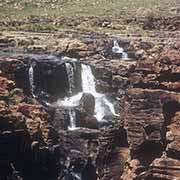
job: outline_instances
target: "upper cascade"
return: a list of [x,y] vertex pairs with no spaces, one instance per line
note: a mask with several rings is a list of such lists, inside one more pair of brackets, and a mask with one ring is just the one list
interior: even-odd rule
[[121,54],[121,58],[124,59],[128,59],[129,57],[128,58],[128,53],[126,53],[122,47],[120,47],[117,40],[113,40],[113,44],[112,51],[114,54]]
[[120,54],[124,52],[124,49],[121,47],[119,45],[117,40],[114,40],[113,43],[112,52],[115,53]]

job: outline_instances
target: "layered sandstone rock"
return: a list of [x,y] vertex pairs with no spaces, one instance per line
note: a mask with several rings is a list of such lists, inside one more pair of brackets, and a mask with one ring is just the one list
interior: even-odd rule
[[[22,63],[16,59],[7,59],[5,58],[0,60],[1,71],[0,78],[0,143],[1,148],[0,153],[0,166],[1,168],[0,179],[2,179],[9,177],[13,177],[18,179],[22,177],[26,179],[28,177],[35,179],[40,175],[43,179],[47,177],[53,177],[57,176],[56,166],[56,162],[54,154],[54,149],[51,153],[48,146],[54,144],[54,139],[52,139],[52,135],[54,131],[51,127],[49,121],[49,116],[41,105],[34,100],[30,99],[24,94],[23,90],[16,87],[17,85],[14,80],[17,74],[15,74]],[[50,169],[49,173],[41,168],[46,168]],[[42,156],[46,156],[47,158],[42,158]]]
[[[57,173],[53,163],[57,164],[53,159],[49,146],[53,149],[54,141],[58,139],[61,147],[57,147],[58,159],[62,153],[65,157],[76,158],[81,158],[85,159],[90,155],[96,160],[99,174],[103,180],[115,179],[130,180],[140,179],[143,180],[167,180],[179,178],[179,153],[180,136],[179,138],[180,88],[179,81],[180,73],[179,62],[180,58],[179,53],[179,42],[167,47],[162,51],[163,43],[156,47],[154,44],[141,41],[131,41],[131,47],[124,47],[128,50],[135,49],[138,55],[139,61],[126,61],[115,58],[105,53],[106,49],[105,44],[111,41],[106,39],[101,40],[75,39],[66,38],[58,41],[53,45],[60,54],[78,57],[92,56],[84,60],[88,63],[95,65],[95,75],[99,82],[98,88],[99,92],[107,92],[111,91],[116,98],[118,106],[121,115],[116,122],[111,124],[112,129],[102,129],[98,130],[80,129],[75,132],[67,131],[68,123],[65,117],[68,114],[61,108],[55,110],[52,108],[53,117],[51,123],[49,116],[41,105],[35,100],[24,95],[25,90],[29,88],[28,75],[29,63],[20,59],[12,58],[0,58],[0,65],[1,70],[0,79],[0,87],[1,138],[14,136],[27,143],[27,150],[25,147],[25,154],[30,151],[30,167],[34,172],[40,169],[39,173],[44,174],[42,180],[47,173],[46,169],[50,169],[51,173]],[[37,86],[38,91],[45,89],[50,95],[63,89],[65,95],[68,88],[67,77],[60,80],[64,83],[56,85],[60,81],[55,77],[65,77],[65,65],[61,62],[50,62],[43,59],[44,63],[43,66],[38,60],[35,68],[35,80],[39,87]],[[91,103],[85,102],[86,117],[81,118],[83,121],[83,127],[94,128],[98,128],[97,120],[92,118],[94,102],[91,97]],[[42,46],[31,45],[33,53],[33,46],[39,52]],[[48,46],[42,51],[49,51]],[[58,68],[61,69],[62,74],[58,73]],[[54,130],[58,131],[59,135],[55,134]],[[118,122],[118,127],[113,125]]]
[[[175,49],[174,47],[165,48],[158,59],[149,59],[139,62],[136,67],[134,73],[132,73],[129,79],[133,87],[128,91],[124,106],[123,118],[124,126],[127,131],[127,136],[131,153],[131,160],[128,160],[128,165],[125,169],[121,179],[126,180],[134,179],[147,180],[161,179],[166,180],[175,179],[179,179],[179,175],[180,171],[179,166],[179,133],[178,135],[179,127],[180,97],[179,88],[179,63],[180,57],[178,54],[178,44]],[[133,163],[134,159],[139,163]]]

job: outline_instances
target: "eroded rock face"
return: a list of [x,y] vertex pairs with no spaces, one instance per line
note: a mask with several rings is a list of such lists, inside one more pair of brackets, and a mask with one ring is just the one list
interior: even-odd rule
[[126,127],[128,131],[129,140],[133,150],[134,149],[135,149],[139,146],[145,141],[159,141],[163,140],[162,134],[163,132],[164,124],[168,123],[165,118],[165,112],[163,112],[163,108],[166,103],[173,103],[170,105],[174,106],[179,100],[179,94],[177,93],[160,90],[152,90],[136,88],[134,88],[129,90],[128,95],[128,102],[126,102],[126,110],[125,108],[126,115],[124,116],[125,120],[124,122]]
[[[19,67],[20,61],[11,59],[1,59],[1,66],[0,83],[1,87],[0,92],[0,143],[1,147],[0,152],[0,167],[2,167],[0,175],[0,179],[6,179],[8,175],[8,177],[16,178],[21,177],[24,179],[39,179],[40,176],[44,179],[55,178],[57,175],[57,166],[55,165],[58,160],[55,157],[54,150],[50,151],[49,145],[51,145],[55,143],[54,139],[52,139],[52,135],[54,131],[51,127],[49,123],[49,116],[40,104],[34,100],[29,98],[24,94],[23,90],[16,87],[17,85],[14,80],[15,74]],[[20,176],[17,176],[15,170],[19,172]],[[45,169],[47,168],[49,169],[48,173]],[[45,159],[42,157],[46,157]]]
[[179,137],[178,133],[179,125],[180,99],[179,88],[179,64],[180,56],[178,55],[177,46],[176,48],[172,47],[165,48],[158,59],[147,59],[138,63],[133,73],[128,77],[133,87],[128,90],[124,106],[123,118],[124,126],[127,131],[127,137],[131,153],[131,159],[125,169],[121,179],[126,180],[134,179],[145,180],[161,179],[166,180],[175,179],[179,179],[179,144]]
[[107,180],[112,178],[116,179],[120,178],[123,172],[124,166],[126,162],[130,157],[130,152],[128,147],[127,136],[126,131],[122,128],[124,127],[112,127],[103,132],[102,136],[99,137],[99,148],[98,155],[96,160],[99,177],[104,180]]
[[[94,98],[90,95],[86,95],[82,103],[82,108],[79,112],[79,126],[86,128],[75,131],[67,131],[68,124],[65,117],[67,113],[64,109],[59,108],[50,112],[55,116],[50,117],[41,105],[35,100],[26,96],[22,90],[29,89],[28,74],[28,70],[30,66],[27,62],[17,59],[10,58],[0,59],[1,74],[0,75],[0,109],[1,113],[0,135],[2,139],[7,138],[9,142],[13,142],[14,138],[27,143],[23,156],[29,155],[26,164],[27,175],[22,168],[24,161],[19,165],[18,170],[23,173],[23,177],[27,177],[30,179],[46,179],[57,178],[57,168],[56,164],[62,155],[63,163],[67,156],[73,159],[79,158],[84,160],[90,155],[96,163],[98,171],[101,179],[108,180],[112,178],[126,180],[170,180],[179,178],[179,145],[180,143],[179,130],[180,97],[179,92],[180,88],[179,81],[180,75],[179,62],[180,58],[179,53],[179,43],[169,46],[163,49],[163,45],[156,46],[152,43],[140,42],[129,42],[138,55],[140,61],[122,61],[115,57],[107,59],[104,56],[104,44],[110,41],[98,40],[96,45],[92,43],[95,41],[83,40],[85,41],[66,39],[61,39],[63,42],[57,42],[57,51],[61,54],[68,54],[74,57],[85,57],[91,55],[91,57],[87,59],[87,63],[97,66],[95,75],[101,85],[98,88],[100,92],[107,92],[112,91],[117,98],[118,106],[121,115],[116,122],[117,128],[112,122],[112,128],[96,130],[99,128],[97,121],[93,116],[94,112]],[[59,81],[63,82],[67,81],[60,78],[65,75],[65,67],[62,62],[45,62],[43,65],[37,62],[35,69],[36,77],[35,81],[41,84],[37,88],[40,92],[43,88],[49,94],[56,94],[60,89],[68,89],[68,84],[63,88]],[[33,172],[38,172],[38,176],[34,177],[27,169],[32,169]],[[7,161],[3,167],[9,167],[10,165]],[[62,146],[54,147],[57,142]],[[14,153],[8,151],[12,156],[14,159]],[[57,156],[53,156],[56,149],[57,151]],[[46,169],[50,169],[47,173]]]

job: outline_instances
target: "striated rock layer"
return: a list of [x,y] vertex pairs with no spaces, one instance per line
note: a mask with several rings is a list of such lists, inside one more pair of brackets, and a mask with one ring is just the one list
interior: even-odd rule
[[[29,92],[28,72],[29,64],[21,59],[15,58],[0,58],[0,144],[2,148],[0,150],[0,169],[3,171],[0,174],[0,179],[10,177],[18,179],[21,177],[26,180],[38,179],[56,180],[61,173],[66,160],[70,157],[70,161],[84,161],[90,156],[96,165],[99,178],[103,180],[175,180],[180,179],[180,100],[180,57],[179,53],[180,47],[179,43],[169,44],[163,48],[163,46],[155,46],[151,43],[142,42],[127,42],[132,45],[135,50],[138,57],[138,61],[124,61],[112,56],[110,53],[106,53],[105,42],[97,41],[102,45],[98,51],[98,45],[94,46],[88,45],[79,41],[75,41],[66,39],[64,47],[60,45],[62,54],[69,54],[74,57],[85,57],[91,55],[91,57],[82,60],[95,66],[94,73],[97,79],[97,88],[99,92],[111,92],[116,99],[120,114],[116,121],[112,121],[107,127],[99,128],[96,119],[91,118],[94,111],[94,98],[85,96],[81,103],[81,109],[87,116],[81,124],[86,123],[85,127],[93,126],[93,130],[82,128],[75,131],[67,131],[68,124],[65,117],[67,114],[63,108],[44,107],[31,97],[27,96]],[[53,77],[62,77],[61,82],[67,81],[67,76],[65,79],[64,64],[61,62],[52,62],[46,61],[43,65],[39,62],[36,63],[35,72],[39,78],[37,81],[39,85],[39,91],[43,89],[51,95],[56,94],[56,97],[60,96],[58,92],[63,89],[63,95],[68,88],[68,84],[59,84],[59,79]],[[61,74],[57,69],[62,69]]]
[[124,169],[123,175],[121,177],[122,180],[171,180],[180,179],[180,173],[179,142],[180,136],[179,132],[180,128],[179,124],[180,120],[179,116],[180,110],[180,106],[179,77],[180,77],[179,64],[180,57],[179,52],[179,43],[177,43],[172,47],[164,48],[164,49],[159,58],[151,60],[149,59],[138,62],[134,71],[129,78],[133,87],[128,90],[124,103],[123,124],[127,132],[127,137],[131,154],[131,161],[129,158],[127,165]]
[[[16,87],[15,76],[14,72],[20,68],[22,62],[15,59],[0,59],[1,72],[0,75],[0,147],[1,145],[0,154],[0,167],[1,171],[0,175],[0,179],[22,179],[53,179],[57,177],[57,170],[56,163],[58,160],[55,156],[55,152],[53,146],[55,138],[51,139],[53,135],[55,137],[54,131],[51,127],[49,121],[50,117],[41,105],[34,100],[28,97],[24,94],[23,90]],[[52,147],[51,151],[48,147]],[[45,169],[49,169],[48,171]]]

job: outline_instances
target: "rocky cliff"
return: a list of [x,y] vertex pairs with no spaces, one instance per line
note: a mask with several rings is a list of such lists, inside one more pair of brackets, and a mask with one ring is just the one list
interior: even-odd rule
[[[168,180],[179,179],[180,173],[179,148],[180,140],[179,134],[180,106],[179,62],[180,58],[179,52],[180,47],[178,42],[172,44],[165,42],[152,42],[142,39],[128,39],[120,41],[126,51],[127,51],[134,57],[127,61],[121,59],[116,55],[112,54],[109,50],[112,46],[112,38],[97,35],[95,39],[84,38],[76,39],[59,38],[56,47],[57,55],[66,55],[72,57],[81,58],[78,63],[90,64],[93,68],[93,72],[97,80],[96,82],[98,92],[109,93],[109,96],[115,99],[116,108],[120,116],[110,120],[107,124],[98,125],[92,118],[85,119],[82,115],[80,119],[81,128],[74,131],[67,130],[69,118],[65,109],[52,106],[46,103],[46,100],[53,102],[57,97],[61,97],[67,94],[68,84],[68,80],[65,68],[65,60],[59,61],[51,60],[44,58],[40,60],[33,59],[37,63],[34,69],[36,86],[35,92],[37,97],[33,97],[30,90],[28,72],[32,59],[27,59],[21,56],[16,58],[1,56],[0,61],[0,142],[2,148],[0,151],[0,166],[1,170],[0,177],[3,179],[16,179],[33,180],[50,179],[55,180],[60,177],[64,168],[67,163],[71,163],[78,166],[75,172],[80,172],[83,165],[90,155],[95,165],[100,179],[105,180],[113,179],[118,180]],[[94,98],[89,95],[81,99],[82,109],[87,111],[92,116],[93,107],[88,106],[87,100],[94,107]],[[53,52],[55,47],[49,45],[49,49],[42,50],[45,53]],[[11,38],[6,37],[3,43],[7,45],[11,42],[15,42]],[[31,52],[35,53],[37,51],[43,53],[38,49],[34,49],[36,44],[36,38],[34,38],[34,44]],[[31,45],[25,43],[25,49]],[[80,90],[81,88],[78,82],[76,84]]]
[[161,179],[166,180],[179,179],[180,175],[179,162],[179,132],[179,113],[180,109],[179,80],[179,43],[175,43],[175,45],[167,47],[161,52],[158,58],[152,59],[146,59],[137,63],[136,68],[129,78],[133,87],[128,90],[125,100],[123,119],[124,127],[127,131],[127,137],[129,144],[129,148],[131,152],[131,159],[125,169],[121,179],[144,179],[159,180]]

